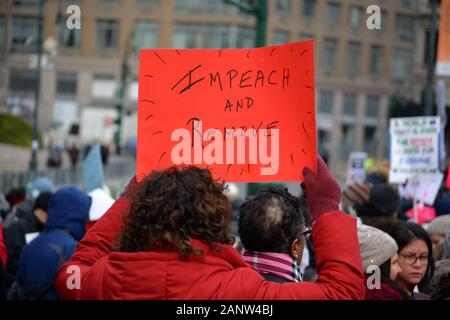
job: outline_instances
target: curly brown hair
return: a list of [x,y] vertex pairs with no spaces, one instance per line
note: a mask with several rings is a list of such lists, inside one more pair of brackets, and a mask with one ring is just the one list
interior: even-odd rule
[[190,166],[180,168],[172,167],[162,171],[152,173],[143,180],[140,187],[140,191],[136,193],[131,204],[131,212],[124,217],[124,226],[112,250],[127,252],[152,251],[157,250],[176,251],[182,259],[186,259],[190,254],[201,255],[202,251],[191,246],[191,237],[210,244],[211,248],[216,249],[215,243],[224,243],[229,244],[232,240],[228,235],[228,224],[231,206],[224,192],[224,184],[213,179],[209,170]]

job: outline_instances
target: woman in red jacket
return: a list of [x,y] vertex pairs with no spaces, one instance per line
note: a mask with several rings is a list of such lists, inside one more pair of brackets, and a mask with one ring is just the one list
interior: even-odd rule
[[79,243],[78,247],[72,258],[60,269],[56,284],[59,295],[67,299],[364,299],[365,289],[355,219],[338,211],[340,188],[322,160],[318,159],[317,177],[308,167],[304,171],[306,196],[313,218],[313,235],[317,258],[318,280],[314,283],[276,283],[267,281],[244,262],[243,258],[229,245],[229,239],[226,232],[230,207],[227,199],[223,192],[223,185],[213,180],[208,170],[191,167],[182,169],[171,168],[151,175],[138,185],[133,181],[124,197],[118,200]]

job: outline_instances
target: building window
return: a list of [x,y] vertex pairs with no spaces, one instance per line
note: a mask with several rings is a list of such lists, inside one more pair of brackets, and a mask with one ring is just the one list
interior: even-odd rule
[[275,31],[273,35],[273,37],[272,44],[275,45],[285,44],[289,42],[289,32],[281,31]]
[[67,48],[79,48],[81,40],[81,30],[73,29],[69,29],[63,26],[60,30],[60,43],[62,47]]
[[57,76],[57,81],[56,90],[57,96],[62,97],[75,97],[77,93],[77,74],[75,73],[59,73]]
[[403,49],[394,49],[392,62],[391,67],[391,79],[394,81],[404,83],[411,83],[412,79],[413,63],[414,56],[412,51],[407,50]]
[[147,48],[153,48],[157,47],[157,43],[158,33],[157,23],[152,22],[148,21],[137,21],[134,26],[133,49],[136,54],[140,49]]
[[172,43],[172,47],[177,48],[229,48],[229,29],[227,26],[219,25],[197,24],[176,24],[173,29]]
[[324,41],[324,44],[323,67],[326,72],[331,72],[335,70],[336,60],[337,45],[337,41],[328,39]]
[[376,141],[375,137],[376,131],[376,127],[370,126],[364,128],[364,143],[363,150],[369,154],[367,155],[372,155],[373,157],[376,153]]
[[255,47],[255,45],[256,33],[254,28],[251,28],[239,26],[238,29],[236,48],[251,48]]
[[135,0],[136,4],[141,7],[146,8],[156,8],[160,6],[160,0]]
[[9,91],[16,92],[29,92],[33,93],[35,90],[37,82],[36,80],[37,78],[36,72],[31,71],[27,70],[10,70],[9,85]]
[[372,75],[380,75],[383,73],[384,55],[384,51],[383,47],[376,45],[372,45],[370,51],[370,58],[369,73]]
[[314,35],[308,34],[300,34],[299,39],[300,41],[313,40],[314,40]]
[[6,101],[9,111],[13,114],[22,117],[31,122],[34,112],[35,104],[35,92],[37,81],[37,76],[36,72],[28,70],[11,70],[9,72],[9,86],[7,94],[7,101]]
[[315,17],[316,1],[317,0],[304,0],[303,2],[302,15],[307,18],[311,18],[311,19]]
[[292,1],[290,0],[277,0],[276,4],[278,17],[280,20],[289,19],[291,12]]
[[349,44],[348,42],[347,59],[347,69],[348,75],[352,75],[350,76],[356,75],[359,71],[360,65],[361,49],[361,45],[358,43],[354,42],[350,42]]
[[338,152],[340,162],[341,161],[347,161],[349,156],[350,152],[352,152],[354,148],[355,136],[355,125],[349,124],[343,124],[341,129],[342,131],[342,142],[340,145],[340,152]]
[[98,49],[103,50],[116,50],[118,43],[118,22],[114,20],[97,20],[97,37],[96,41]]
[[414,9],[418,7],[418,0],[397,0],[397,4],[401,7],[406,8],[414,8]]
[[108,9],[111,9],[115,7],[119,4],[119,0],[96,0],[97,4],[98,5]]
[[347,116],[356,116],[357,106],[357,98],[356,94],[353,94],[347,93],[344,95],[343,108],[343,114]]
[[380,100],[379,96],[370,95],[367,97],[367,101],[365,113],[366,118],[373,118],[378,119],[379,112],[380,108]]
[[319,102],[319,108],[318,112],[324,114],[332,114],[333,112],[333,92],[331,91],[326,90],[322,90],[320,91]]
[[12,19],[11,49],[11,51],[15,52],[19,51],[28,52],[33,52],[37,50],[37,42],[39,22],[39,18],[29,17],[23,17],[13,16]]
[[92,98],[96,99],[109,100],[114,99],[115,95],[116,95],[117,83],[113,75],[106,75],[100,74],[102,75],[95,75],[93,80],[91,90]]
[[350,8],[349,17],[349,24],[351,28],[356,29],[360,28],[362,25],[364,15],[364,11],[362,7],[357,6],[353,6]]
[[413,41],[415,37],[415,19],[413,16],[401,15],[397,15],[396,18],[395,24],[395,28],[396,36],[398,40],[409,41]]
[[239,14],[239,9],[232,5],[227,4],[222,0],[210,0],[206,1],[202,0],[175,0],[175,12],[185,14],[202,14],[209,15],[207,14],[228,15],[234,15]]
[[328,2],[326,8],[326,22],[328,26],[332,27],[336,27],[339,25],[340,19],[340,11],[341,7],[340,4],[336,3]]
[[38,0],[12,0],[12,4],[15,6],[37,6],[38,4]]

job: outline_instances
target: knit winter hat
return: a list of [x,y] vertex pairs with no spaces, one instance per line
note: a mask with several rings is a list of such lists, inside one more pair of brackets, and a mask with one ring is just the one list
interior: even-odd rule
[[380,266],[391,258],[399,250],[396,241],[388,234],[376,228],[364,224],[360,224],[357,228],[359,242],[360,244],[360,251],[363,267],[363,272],[366,273],[369,266],[373,265]]
[[426,230],[427,230],[428,234],[435,234],[446,235],[448,230],[450,230],[450,214],[447,214],[439,216],[437,218],[430,222]]
[[53,193],[55,188],[53,182],[47,178],[45,177],[37,177],[31,184],[27,189],[27,197],[34,200],[38,197],[40,193],[44,192],[48,192]]
[[97,188],[90,192],[89,195],[91,197],[92,201],[89,212],[89,221],[96,221],[100,219],[103,215],[114,203],[114,199],[103,189]]
[[448,257],[450,257],[450,230],[449,230],[446,235],[445,241],[444,244],[445,250]]
[[361,205],[357,206],[356,211],[357,209],[358,216],[365,217],[387,217],[395,215],[399,211],[401,207],[401,200],[398,191],[391,186],[387,184],[379,184],[372,187],[370,191],[369,201]]

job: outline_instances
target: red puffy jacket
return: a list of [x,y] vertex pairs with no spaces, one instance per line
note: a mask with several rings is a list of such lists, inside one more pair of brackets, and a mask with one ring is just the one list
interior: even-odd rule
[[109,252],[110,245],[117,236],[121,226],[123,215],[129,212],[129,201],[121,197],[87,233],[80,242],[73,256],[59,271],[56,283],[57,290],[61,298],[68,299],[250,299],[364,299],[365,294],[364,279],[357,236],[355,219],[341,212],[331,212],[319,217],[313,228],[314,245],[316,249],[318,280],[314,283],[276,283],[267,281],[259,274],[245,263],[241,257],[230,245],[219,245],[220,252],[210,250],[208,246],[197,240],[192,241],[193,246],[205,250],[202,258],[191,258],[187,261],[182,261],[175,252],[138,252],[134,253],[116,252]]

